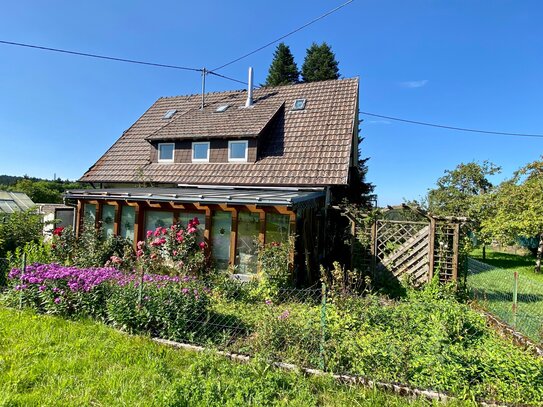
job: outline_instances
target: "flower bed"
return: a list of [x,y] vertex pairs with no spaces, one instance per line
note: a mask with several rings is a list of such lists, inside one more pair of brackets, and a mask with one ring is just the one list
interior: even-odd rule
[[198,327],[191,323],[191,318],[205,314],[209,303],[208,289],[194,277],[185,277],[150,274],[125,273],[114,268],[87,268],[67,267],[56,264],[35,264],[28,267],[23,275],[20,269],[12,269],[8,276],[11,289],[7,291],[5,297],[8,304],[14,306],[21,303],[42,312],[70,317],[89,317],[101,320],[130,332],[144,332],[154,335],[177,340],[184,338]]

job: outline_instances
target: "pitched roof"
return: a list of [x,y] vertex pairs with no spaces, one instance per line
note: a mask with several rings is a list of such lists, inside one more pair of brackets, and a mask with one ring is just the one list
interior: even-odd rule
[[[254,108],[239,109],[244,103],[247,94],[245,90],[205,94],[207,110],[199,111],[202,95],[196,95],[161,98],[150,107],[81,178],[82,182],[132,183],[151,180],[155,183],[173,183],[197,185],[281,185],[296,186],[339,185],[347,183],[358,107],[358,78],[353,78],[256,89],[253,92],[255,103]],[[275,116],[262,137],[256,162],[244,163],[159,163],[150,161],[152,147],[147,139],[176,137],[176,125],[180,136],[190,136],[188,129],[193,129],[192,137],[215,137],[223,130],[228,137],[238,133],[237,137],[261,130],[266,117]],[[300,98],[306,99],[305,109],[300,111],[291,110],[295,100]],[[212,113],[213,108],[231,103],[231,107],[223,113]],[[163,119],[165,112],[174,108],[178,112],[168,121]],[[206,119],[198,129],[198,117]],[[207,124],[216,121],[217,130]],[[255,111],[253,124],[250,114]],[[238,119],[244,123],[238,125]]]

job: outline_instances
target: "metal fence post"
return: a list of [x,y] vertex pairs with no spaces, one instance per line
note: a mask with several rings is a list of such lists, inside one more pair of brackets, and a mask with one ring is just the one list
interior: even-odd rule
[[[23,283],[23,278],[26,272],[26,264],[27,260],[26,257],[26,253],[23,253],[22,260],[22,265],[20,277],[20,284],[22,287]],[[19,309],[22,309],[23,305],[23,290],[21,286],[20,290],[19,307]]]
[[517,306],[518,308],[518,272],[515,271],[514,274],[513,293],[513,297],[512,312],[513,320],[512,322],[514,327],[516,328]]
[[319,367],[323,372],[326,366],[325,363],[325,351],[326,329],[326,306],[327,298],[326,285],[323,281],[322,285],[322,289],[321,312],[321,329],[320,348]]
[[144,282],[144,270],[143,266],[139,266],[141,267],[140,280],[138,290],[138,307],[141,307],[142,303],[143,286]]

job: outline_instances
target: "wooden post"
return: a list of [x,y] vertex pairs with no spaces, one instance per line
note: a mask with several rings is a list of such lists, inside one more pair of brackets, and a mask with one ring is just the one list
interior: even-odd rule
[[138,241],[142,240],[143,235],[144,231],[144,227],[143,223],[144,219],[144,214],[140,204],[137,201],[134,206],[135,206],[135,213],[134,236],[134,247],[136,247]]
[[114,202],[113,204],[115,207],[114,228],[113,232],[114,236],[119,236],[120,234],[121,215],[122,211],[122,206],[118,203],[120,202]]
[[453,248],[452,271],[452,280],[456,282],[458,277],[459,250],[459,238],[460,226],[459,222],[454,224],[453,244]]
[[79,237],[81,224],[82,218],[83,204],[81,200],[78,200],[77,207],[76,215],[75,232],[76,237]]
[[235,208],[233,208],[232,213],[232,221],[230,241],[230,258],[229,262],[231,266],[235,265],[236,252],[237,246],[237,240],[238,218],[238,210]]
[[289,259],[292,270],[293,272],[294,270],[295,255],[296,237],[296,223],[297,219],[296,214],[295,212],[290,212],[289,215],[290,218],[289,233],[292,238],[292,246],[290,249]]
[[436,225],[436,221],[434,218],[430,218],[430,223],[428,251],[428,262],[429,266],[428,277],[428,281],[432,280],[434,276],[434,269],[435,241]]
[[377,242],[378,238],[377,233],[377,220],[375,220],[371,227],[371,243],[370,247],[372,259],[371,258],[372,277],[374,280],[376,276],[377,258]]
[[95,204],[95,227],[96,229],[101,228],[102,222],[102,209],[103,205],[101,201],[97,201]]

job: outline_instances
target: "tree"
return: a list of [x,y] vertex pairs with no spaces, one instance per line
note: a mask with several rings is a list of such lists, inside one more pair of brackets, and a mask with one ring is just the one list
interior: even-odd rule
[[272,62],[270,66],[267,78],[264,86],[275,86],[299,83],[299,71],[289,47],[283,43],[280,43],[276,48]]
[[320,46],[315,43],[314,42],[308,50],[302,67],[302,76],[303,82],[312,82],[321,81],[339,78],[339,72],[338,63],[335,58],[335,55],[332,51],[330,46],[323,42]]
[[42,238],[43,224],[43,218],[32,209],[26,211],[9,214],[0,224],[0,258],[6,256],[7,251],[12,251],[28,242],[37,242]]
[[436,188],[428,191],[428,207],[431,214],[445,216],[464,216],[470,219],[473,231],[478,240],[482,242],[483,254],[483,260],[486,254],[486,243],[490,236],[481,229],[481,222],[489,213],[489,203],[486,198],[495,186],[487,178],[500,172],[501,168],[485,160],[482,164],[474,162],[460,164],[452,171],[446,170],[444,176],[438,179]]
[[483,229],[497,239],[504,242],[517,241],[519,237],[526,237],[537,236],[539,240],[535,270],[538,274],[541,270],[541,260],[543,252],[543,156],[539,159],[518,170],[511,179],[504,181],[488,200],[491,204],[491,216],[486,217],[482,223]]

